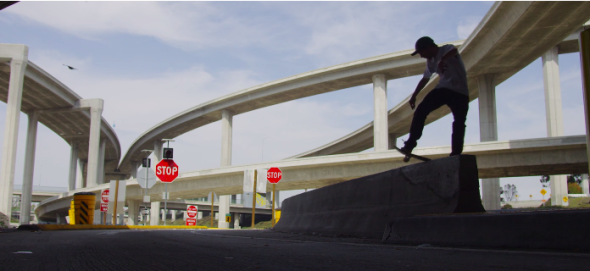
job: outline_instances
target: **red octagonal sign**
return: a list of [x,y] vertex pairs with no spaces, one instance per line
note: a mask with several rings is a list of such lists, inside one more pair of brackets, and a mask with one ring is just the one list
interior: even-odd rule
[[267,172],[267,178],[269,182],[275,184],[279,182],[282,178],[282,171],[277,167],[271,167]]
[[197,214],[198,210],[196,206],[189,205],[187,208],[187,215],[189,218],[193,218],[197,216]]
[[178,175],[178,167],[176,163],[171,159],[162,159],[156,166],[156,175],[162,182],[169,183],[173,182],[175,178],[176,179]]

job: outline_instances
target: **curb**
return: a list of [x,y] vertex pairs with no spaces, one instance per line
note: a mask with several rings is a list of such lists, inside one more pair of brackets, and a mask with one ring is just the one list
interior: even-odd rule
[[205,229],[209,229],[205,226],[145,226],[123,225],[51,225],[42,224],[36,225],[39,229],[44,231],[65,230],[84,230],[107,229],[116,229],[123,230],[121,229],[138,230],[186,230]]

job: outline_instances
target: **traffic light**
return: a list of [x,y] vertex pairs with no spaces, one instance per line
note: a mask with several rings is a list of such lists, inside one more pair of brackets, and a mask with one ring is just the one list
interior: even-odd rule
[[164,148],[163,151],[163,159],[173,159],[173,148]]
[[142,167],[149,167],[147,168],[151,167],[151,159],[147,158],[143,158],[142,161]]

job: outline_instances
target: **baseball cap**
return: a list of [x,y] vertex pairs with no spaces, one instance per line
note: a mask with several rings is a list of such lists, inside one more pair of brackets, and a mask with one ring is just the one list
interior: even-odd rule
[[416,42],[415,46],[415,50],[411,55],[413,56],[417,54],[418,52],[431,46],[436,46],[436,45],[433,40],[429,37],[427,36],[426,36],[419,38]]

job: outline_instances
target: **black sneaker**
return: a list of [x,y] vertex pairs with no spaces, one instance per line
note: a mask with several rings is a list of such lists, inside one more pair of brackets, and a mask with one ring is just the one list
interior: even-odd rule
[[413,149],[417,146],[417,142],[416,141],[412,141],[408,140],[409,141],[404,141],[404,148],[403,146],[400,150],[405,154],[408,155],[412,153]]

